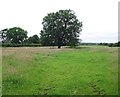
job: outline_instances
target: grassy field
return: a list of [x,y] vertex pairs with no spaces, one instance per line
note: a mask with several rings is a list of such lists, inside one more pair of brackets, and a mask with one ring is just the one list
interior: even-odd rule
[[118,50],[117,48],[103,47],[92,46],[90,47],[80,47],[75,49],[73,48],[65,48],[59,49],[47,47],[39,47],[33,48],[35,47],[26,48],[28,47],[10,48],[3,48],[2,51],[2,72],[3,76],[2,81],[2,91],[3,95],[45,95],[97,95],[117,95],[118,93]]

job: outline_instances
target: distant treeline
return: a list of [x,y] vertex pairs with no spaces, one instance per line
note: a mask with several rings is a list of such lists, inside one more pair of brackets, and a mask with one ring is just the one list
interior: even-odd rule
[[[39,47],[44,46],[39,43],[30,43],[26,42],[26,43],[19,44],[13,43],[1,43],[0,45],[3,47]],[[96,45],[103,46],[116,47],[120,47],[120,41],[116,43],[80,43],[80,45],[89,45],[87,46]],[[53,46],[55,46],[54,44]]]
[[81,43],[81,45],[99,45],[103,46],[116,47],[120,47],[120,40],[119,42],[113,43]]

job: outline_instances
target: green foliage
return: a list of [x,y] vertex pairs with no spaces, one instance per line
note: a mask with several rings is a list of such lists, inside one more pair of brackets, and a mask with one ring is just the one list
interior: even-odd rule
[[99,43],[99,45],[112,47],[120,47],[120,41],[119,41],[115,43]]
[[41,38],[41,44],[44,45],[57,45],[59,49],[62,45],[77,45],[79,42],[79,38],[78,38],[80,33],[82,30],[82,22],[79,22],[79,21],[75,15],[74,11],[70,10],[60,10],[55,13],[53,12],[54,13],[49,13],[48,15],[43,18],[43,23],[42,21],[43,27],[43,29],[40,34]]
[[99,43],[99,45],[108,46],[110,44],[108,43]]
[[27,42],[31,44],[31,43],[38,44],[40,43],[40,39],[39,39],[38,35],[34,35],[30,37],[29,37],[27,41]]
[[120,47],[120,41],[116,43],[111,43],[107,46],[112,47]]
[[22,43],[23,43],[23,42],[27,37],[27,31],[26,31],[19,27],[15,27],[8,29],[4,29],[0,31],[0,36],[1,38],[3,43],[20,43],[18,44]]
[[3,43],[7,41],[6,38],[7,33],[8,29],[4,29],[0,31],[0,38],[2,42]]

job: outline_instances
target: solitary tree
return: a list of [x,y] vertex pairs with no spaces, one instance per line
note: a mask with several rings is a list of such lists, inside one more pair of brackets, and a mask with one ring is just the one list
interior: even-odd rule
[[40,34],[41,38],[40,37],[41,41],[41,44],[44,45],[57,45],[59,49],[60,48],[61,48],[62,45],[68,45],[73,46],[74,44],[74,46],[78,44],[79,40],[79,35],[82,30],[82,22],[79,21],[75,15],[74,11],[73,11],[69,9],[70,10],[60,10],[55,13],[53,12],[54,13],[49,13],[48,15],[43,18],[43,23],[42,21],[43,27],[43,29]]
[[4,41],[12,43],[22,43],[27,37],[27,31],[26,31],[19,27],[13,27],[13,28],[1,30],[0,32],[0,36],[2,39]]

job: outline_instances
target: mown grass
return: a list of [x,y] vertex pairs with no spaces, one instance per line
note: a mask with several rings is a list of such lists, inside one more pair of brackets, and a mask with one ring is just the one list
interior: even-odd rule
[[118,55],[117,48],[101,47],[81,47],[76,49],[72,48],[63,48],[59,50],[60,49],[40,48],[3,48],[3,56],[2,62],[3,70],[3,85],[2,83],[3,92],[2,90],[3,95],[22,95],[20,94],[27,95],[117,95],[118,93]]

